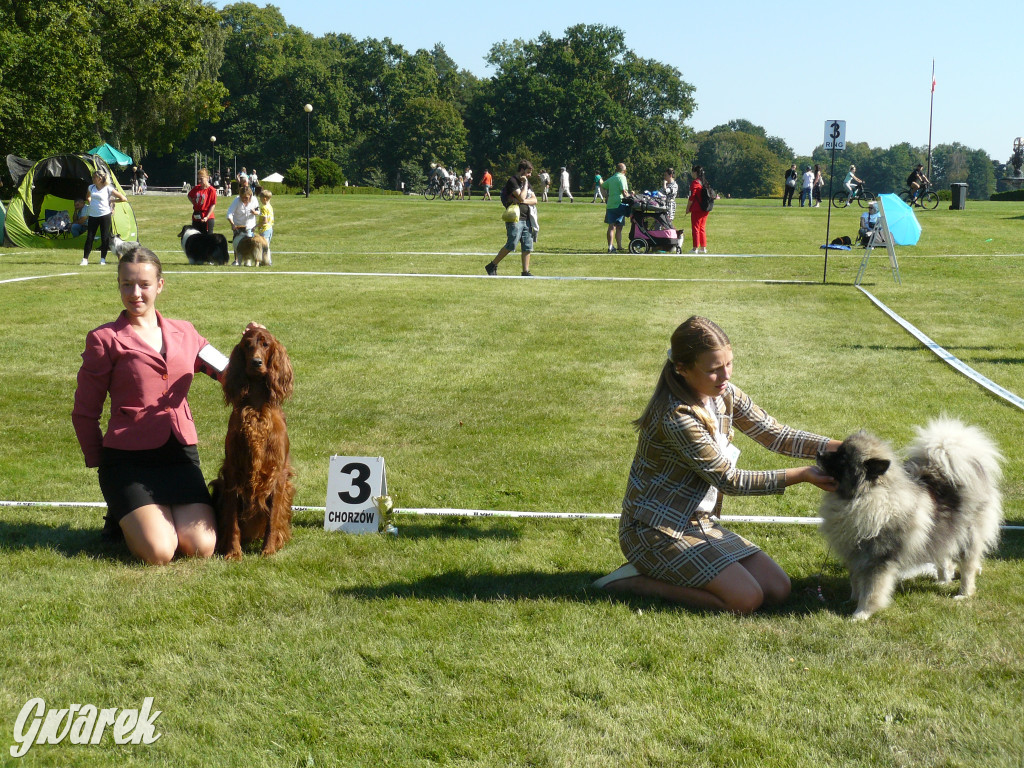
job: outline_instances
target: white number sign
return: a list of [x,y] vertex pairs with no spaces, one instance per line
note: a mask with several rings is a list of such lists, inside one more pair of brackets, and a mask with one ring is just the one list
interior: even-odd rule
[[345,457],[331,456],[328,480],[324,530],[338,530],[349,533],[377,533],[379,528],[379,512],[372,498],[387,494],[385,465],[383,457]]
[[845,150],[845,142],[846,120],[829,120],[825,122],[824,143],[825,150]]

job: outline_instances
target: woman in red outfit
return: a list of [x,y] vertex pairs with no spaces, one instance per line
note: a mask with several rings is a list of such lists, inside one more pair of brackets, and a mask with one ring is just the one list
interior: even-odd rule
[[[215,549],[216,529],[210,495],[199,464],[198,438],[187,396],[195,374],[201,372],[216,379],[228,362],[188,322],[162,317],[154,305],[164,286],[160,261],[148,248],[137,247],[122,256],[118,265],[118,285],[124,309],[117,319],[88,333],[71,416],[87,467],[98,467],[99,484],[108,508],[105,532],[123,536],[132,554],[150,564],[168,563],[177,552],[185,556],[211,557]],[[109,393],[110,413],[106,434],[101,433],[100,418]]]
[[701,194],[706,181],[703,168],[699,165],[694,165],[691,170],[693,178],[690,186],[688,201],[685,211],[691,214],[691,235],[693,247],[692,254],[707,253],[706,228],[706,221],[709,213],[703,210],[701,203]]
[[192,223],[193,227],[201,232],[212,234],[214,230],[214,209],[217,197],[217,191],[210,183],[209,171],[205,168],[199,170],[198,177],[198,184],[189,191],[188,196],[193,205]]

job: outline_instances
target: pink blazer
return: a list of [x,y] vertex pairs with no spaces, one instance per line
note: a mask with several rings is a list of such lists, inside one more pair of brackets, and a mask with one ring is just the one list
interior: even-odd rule
[[[216,379],[217,373],[197,356],[207,342],[189,322],[164,318],[157,312],[164,338],[165,356],[161,355],[140,338],[129,324],[126,311],[115,320],[88,333],[82,364],[77,379],[72,421],[88,467],[99,466],[102,446],[125,450],[144,450],[161,447],[172,434],[184,445],[196,445],[198,438],[192,415],[186,398],[195,373],[204,372]],[[108,391],[110,396],[110,417],[106,434],[102,435],[99,422]]]

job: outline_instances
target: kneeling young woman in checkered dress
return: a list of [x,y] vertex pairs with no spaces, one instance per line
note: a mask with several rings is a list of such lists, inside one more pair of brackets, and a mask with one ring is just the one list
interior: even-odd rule
[[638,446],[629,476],[619,529],[620,545],[628,563],[594,583],[610,592],[654,596],[698,608],[746,613],[785,601],[790,591],[790,579],[781,567],[754,544],[718,524],[723,495],[780,495],[788,486],[807,481],[824,490],[835,490],[835,481],[814,465],[768,471],[747,471],[736,469],[737,449],[731,444],[735,427],[774,453],[814,460],[819,452],[837,450],[841,441],[780,425],[731,382],[733,355],[729,339],[717,324],[695,315],[680,325],[672,335],[670,352],[653,395],[641,417],[635,423],[639,433]]

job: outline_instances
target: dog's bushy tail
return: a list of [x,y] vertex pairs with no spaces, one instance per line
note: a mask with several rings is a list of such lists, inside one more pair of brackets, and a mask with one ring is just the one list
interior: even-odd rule
[[978,427],[966,425],[954,418],[942,417],[930,421],[926,426],[917,428],[917,437],[908,448],[908,459],[916,465],[929,467],[956,488],[969,488],[980,482],[988,486],[997,486],[1002,476],[1001,465],[1003,458],[996,444]]
[[917,428],[918,436],[908,448],[907,468],[929,487],[931,491],[946,502],[966,524],[953,527],[981,545],[983,551],[990,551],[997,542],[1003,515],[999,485],[1002,475],[1001,465],[1003,458],[995,442],[980,429],[952,418],[942,417],[931,421],[924,427]]

